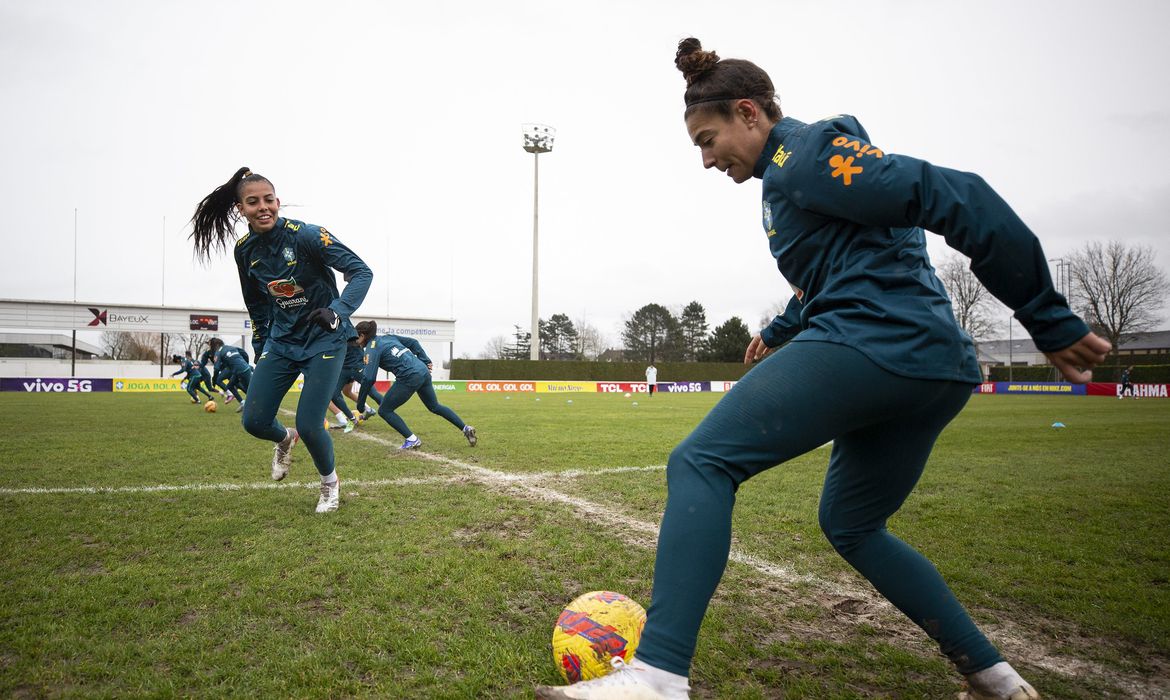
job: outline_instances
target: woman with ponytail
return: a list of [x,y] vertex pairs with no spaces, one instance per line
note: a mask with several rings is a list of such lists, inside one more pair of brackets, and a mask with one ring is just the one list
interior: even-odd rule
[[[358,336],[348,317],[360,306],[372,281],[372,270],[326,228],[279,217],[280,202],[269,179],[242,168],[200,202],[192,219],[196,255],[207,260],[213,250],[225,250],[229,241],[234,241],[234,255],[244,301],[250,315],[256,364],[242,418],[244,429],[256,437],[276,443],[271,475],[278,482],[288,474],[294,444],[303,439],[322,480],[316,513],[330,512],[338,509],[340,492],[332,441],[324,427],[324,417],[345,358],[347,341]],[[295,428],[286,428],[276,417],[282,399],[302,373],[306,377],[297,407]],[[235,241],[234,226],[242,218],[248,225],[248,232]],[[334,270],[341,271],[348,283],[339,295]]]
[[913,490],[938,435],[965,404],[981,377],[971,339],[956,325],[949,301],[927,258],[924,229],[943,235],[949,245],[971,258],[971,268],[989,290],[1012,309],[1040,348],[1071,382],[1087,382],[1111,345],[1091,332],[1054,288],[1039,241],[1003,200],[980,178],[876,147],[856,118],[840,115],[807,124],[782,115],[769,75],[748,60],[722,59],[692,38],[680,42],[674,61],[686,79],[684,120],[706,168],[716,168],[739,184],[758,177],[763,181],[762,223],[770,253],[794,293],[784,312],[752,338],[745,352],[745,363],[759,362],[670,455],[667,470],[668,496],[658,541],[652,600],[635,660],[606,677],[561,688],[538,688],[540,698],[686,698],[688,675],[701,622],[729,556],[732,509],[738,487],[751,476],[834,441],[819,507],[820,526],[836,551],[894,605],[930,635],[967,681],[966,698],[1025,700],[1039,697],[979,630],[929,560],[886,530],[886,523]]

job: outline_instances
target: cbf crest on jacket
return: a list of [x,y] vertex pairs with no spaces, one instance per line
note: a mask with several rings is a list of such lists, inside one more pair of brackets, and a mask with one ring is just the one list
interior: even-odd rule
[[[325,228],[279,217],[272,231],[264,233],[249,232],[236,243],[234,255],[239,273],[241,287],[253,328],[252,345],[258,358],[267,344],[275,346],[291,359],[306,359],[329,350],[340,351],[347,341],[357,335],[348,317],[361,305],[372,281],[372,272],[364,262]],[[311,310],[329,307],[340,317],[341,323],[336,332],[326,331],[307,320]],[[340,270],[349,281],[342,293],[338,293],[334,270]]]
[[884,369],[903,376],[973,382],[982,381],[972,342],[955,321],[950,302],[928,259],[923,228],[943,235],[948,245],[971,259],[971,269],[992,294],[1012,308],[1042,351],[1065,348],[1089,332],[1054,287],[1038,240],[998,194],[977,175],[939,167],[911,157],[889,153],[871,144],[864,128],[851,116],[835,116],[809,125],[787,117],[774,126],[753,174],[763,179],[763,225],[776,266],[795,292],[785,311],[760,332],[764,343],[773,348],[789,340],[827,341],[854,347]]

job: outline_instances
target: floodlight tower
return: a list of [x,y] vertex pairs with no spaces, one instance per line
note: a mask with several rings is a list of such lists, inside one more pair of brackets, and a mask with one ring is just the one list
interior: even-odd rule
[[1056,287],[1058,292],[1065,296],[1067,300],[1071,291],[1070,276],[1071,263],[1067,262],[1063,257],[1049,259],[1049,262],[1055,262],[1057,265],[1057,276]]
[[522,124],[524,150],[534,155],[534,202],[533,225],[532,286],[532,302],[530,356],[530,360],[539,360],[539,321],[538,298],[538,215],[539,173],[539,154],[551,152],[555,136],[555,129],[547,125],[535,124]]

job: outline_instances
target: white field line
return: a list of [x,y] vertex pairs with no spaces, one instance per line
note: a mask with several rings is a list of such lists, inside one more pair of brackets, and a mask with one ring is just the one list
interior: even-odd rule
[[[148,486],[120,487],[60,487],[38,488],[0,488],[0,495],[57,495],[84,494],[88,495],[109,494],[138,494],[178,492],[265,490],[297,488],[314,489],[320,488],[320,480],[316,480],[309,482],[294,482],[218,483],[174,485],[163,484]],[[462,481],[459,477],[450,476],[444,477],[383,479],[379,480],[346,480],[346,487],[362,487],[401,486],[443,484]]]
[[[266,490],[296,488],[317,489],[321,483],[315,480],[310,482],[283,481],[279,482],[182,484],[178,485],[164,484],[145,486],[107,487],[52,487],[0,488],[0,495],[139,494],[177,492]],[[589,470],[569,470],[565,472],[540,472],[525,474],[507,474],[500,472],[503,478],[514,481],[540,481],[560,477],[570,477],[603,476],[622,473],[666,470],[664,466],[648,466],[644,467],[620,467]],[[468,477],[448,476],[408,477],[373,480],[345,480],[346,487],[388,487],[447,484],[466,481]],[[388,444],[379,438],[372,438]]]

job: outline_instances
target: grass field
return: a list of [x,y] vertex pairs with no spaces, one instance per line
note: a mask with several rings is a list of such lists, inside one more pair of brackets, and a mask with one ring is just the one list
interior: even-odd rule
[[[333,430],[343,496],[338,513],[315,515],[317,476],[304,446],[297,446],[290,478],[277,486],[267,479],[272,447],[243,433],[232,404],[208,415],[178,394],[0,395],[0,545],[4,596],[0,600],[0,695],[8,697],[112,696],[473,698],[530,697],[532,684],[558,681],[549,645],[553,623],[566,602],[587,590],[614,589],[649,605],[655,533],[665,499],[664,463],[670,450],[708,411],[718,395],[663,395],[630,399],[610,395],[453,395],[440,397],[480,431],[481,443],[472,450],[454,428],[412,401],[401,412],[425,442],[419,453],[398,454],[399,436],[378,419],[348,436]],[[976,396],[942,437],[919,487],[889,527],[931,558],[981,624],[1046,698],[1170,697],[1170,401],[1038,396]],[[959,678],[921,632],[893,611],[831,549],[817,528],[816,505],[829,450],[820,449],[748,482],[738,494],[732,562],[705,620],[692,676],[695,698],[947,698],[960,690]],[[291,395],[281,419],[290,422],[296,395]]]

